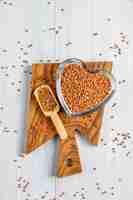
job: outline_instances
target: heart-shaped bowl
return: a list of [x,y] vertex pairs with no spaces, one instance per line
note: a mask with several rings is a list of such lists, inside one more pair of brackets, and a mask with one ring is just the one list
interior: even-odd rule
[[107,79],[108,79],[111,85],[111,89],[108,91],[108,95],[103,99],[102,100],[91,107],[86,109],[86,110],[79,112],[73,112],[70,108],[68,104],[66,102],[62,92],[62,78],[64,70],[66,66],[69,66],[69,64],[75,64],[80,65],[81,68],[85,69],[86,64],[81,60],[76,58],[65,59],[62,63],[60,63],[56,73],[56,92],[61,105],[66,113],[67,115],[72,116],[80,116],[88,113],[91,112],[95,111],[109,101],[110,99],[113,95],[116,90],[116,81],[113,75],[109,72],[105,70],[102,70],[90,72],[88,73],[94,74],[96,73],[103,76]]

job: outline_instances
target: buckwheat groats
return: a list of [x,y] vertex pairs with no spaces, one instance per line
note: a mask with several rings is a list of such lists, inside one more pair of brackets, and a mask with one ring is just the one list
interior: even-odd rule
[[39,101],[45,112],[49,112],[54,111],[57,105],[56,101],[55,100],[48,87],[40,87],[42,88],[38,90],[39,94],[38,96],[39,100]]
[[62,90],[62,94],[66,103],[71,111],[74,112],[83,112],[87,110],[92,108],[98,104],[107,96],[108,96],[109,92],[111,89],[111,85],[110,80],[103,75],[98,73],[90,73],[83,68],[79,65],[74,65],[70,64],[72,65],[67,65],[65,66],[61,81]]

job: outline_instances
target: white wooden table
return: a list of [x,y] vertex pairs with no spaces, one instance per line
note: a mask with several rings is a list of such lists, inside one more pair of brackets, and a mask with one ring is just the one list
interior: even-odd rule
[[[72,0],[68,1],[64,0],[40,0],[36,1],[28,0],[0,0],[0,200],[39,200],[43,199],[48,200],[113,200],[132,200],[133,196],[132,184],[133,180],[132,168],[133,164],[133,125],[132,118],[133,108],[132,104],[133,100],[133,28],[133,0],[113,0],[109,1],[105,0]],[[57,141],[53,140],[31,154],[25,159],[19,156],[23,149],[25,134],[25,117],[28,81],[31,75],[31,64],[34,62],[41,62],[60,60],[68,57],[77,57],[86,60],[112,60],[114,63],[113,72],[117,80],[117,92],[111,101],[106,105],[103,125],[101,133],[103,140],[99,146],[94,146],[88,145],[86,141],[77,136],[83,168],[82,174],[60,179],[52,176],[52,171],[55,165],[55,156],[57,148]]]

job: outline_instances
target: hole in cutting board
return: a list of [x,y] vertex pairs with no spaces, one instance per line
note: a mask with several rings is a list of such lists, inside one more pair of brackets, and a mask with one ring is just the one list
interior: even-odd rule
[[65,165],[69,167],[72,167],[73,165],[73,160],[71,158],[67,158],[69,159],[64,160]]

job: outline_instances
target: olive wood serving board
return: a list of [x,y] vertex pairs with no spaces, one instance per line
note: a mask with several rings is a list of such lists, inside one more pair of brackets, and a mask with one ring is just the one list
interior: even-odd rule
[[[62,108],[59,113],[59,114],[63,122],[68,134],[68,139],[64,141],[59,139],[58,159],[57,164],[57,176],[61,177],[75,174],[81,172],[82,170],[79,153],[78,146],[77,146],[75,134],[78,132],[79,133],[86,138],[89,143],[96,145],[99,143],[100,135],[100,131],[102,123],[104,108],[101,108],[94,112],[90,113],[83,116],[73,117],[67,116],[64,112]],[[25,153],[29,153],[41,146],[41,145],[54,138],[57,134],[56,130],[52,122],[48,117],[44,116],[41,110],[36,101],[34,94],[34,90],[39,86],[43,84],[48,84],[52,89],[56,96],[55,86],[55,82],[56,70],[58,67],[59,63],[46,63],[44,64],[32,64],[32,78],[31,82],[29,95],[28,100],[28,112],[26,137],[26,142]],[[112,62],[86,62],[86,68],[90,71],[104,69],[111,71],[112,67]]]

